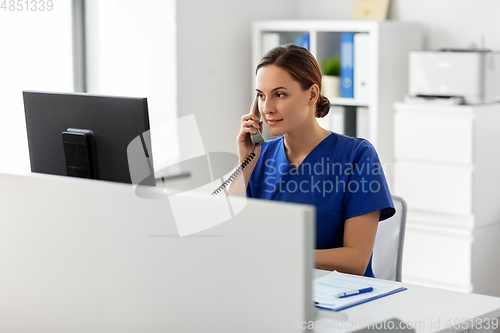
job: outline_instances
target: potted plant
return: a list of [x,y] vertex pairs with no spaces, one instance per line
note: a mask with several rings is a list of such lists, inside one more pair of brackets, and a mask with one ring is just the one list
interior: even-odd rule
[[324,96],[331,97],[340,97],[340,73],[341,67],[340,58],[339,54],[334,56],[323,61],[321,65],[322,75],[322,92]]

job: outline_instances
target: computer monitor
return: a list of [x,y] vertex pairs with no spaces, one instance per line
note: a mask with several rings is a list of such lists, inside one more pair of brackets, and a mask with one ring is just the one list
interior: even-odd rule
[[130,142],[140,135],[150,170],[150,175],[140,184],[147,185],[154,185],[154,175],[151,151],[151,144],[150,135],[141,135],[150,129],[147,102],[146,98],[106,96],[80,93],[63,93],[28,91],[23,91],[31,170],[32,172],[59,175],[63,175],[127,183],[132,183],[127,156],[127,148]]

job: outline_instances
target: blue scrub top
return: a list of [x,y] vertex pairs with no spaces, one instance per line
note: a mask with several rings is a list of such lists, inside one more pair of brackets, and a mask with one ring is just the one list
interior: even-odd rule
[[[394,204],[384,175],[380,161],[375,149],[367,140],[345,136],[333,132],[316,146],[296,169],[290,164],[286,156],[283,137],[266,142],[262,145],[260,157],[257,162],[248,184],[247,197],[316,205],[316,249],[329,249],[343,246],[344,224],[347,219],[380,210],[380,221],[388,218],[395,214]],[[372,262],[371,258],[364,275],[373,277]]]

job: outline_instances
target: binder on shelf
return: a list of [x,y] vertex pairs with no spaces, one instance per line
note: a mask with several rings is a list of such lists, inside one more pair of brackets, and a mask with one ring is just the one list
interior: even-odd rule
[[341,36],[340,52],[341,54],[341,97],[346,98],[354,98],[354,88],[353,84],[354,76],[354,33],[342,33]]
[[369,35],[366,33],[355,33],[353,42],[354,54],[354,99],[361,101],[367,101],[369,98],[369,83],[367,79],[369,75]]
[[[313,285],[313,299],[317,308],[335,311],[339,311],[384,297],[406,290],[408,288],[402,287],[401,282],[387,281],[340,273],[335,270],[329,274],[320,278],[314,280]],[[344,298],[337,298],[336,295],[352,290],[358,290],[372,286],[373,291]]]
[[296,45],[301,46],[309,50],[310,50],[310,41],[309,43],[310,38],[309,33],[305,33],[300,35],[295,36],[294,41],[293,43]]
[[310,50],[310,35],[307,33],[306,32],[303,36],[303,44],[302,46],[306,48],[308,50]]

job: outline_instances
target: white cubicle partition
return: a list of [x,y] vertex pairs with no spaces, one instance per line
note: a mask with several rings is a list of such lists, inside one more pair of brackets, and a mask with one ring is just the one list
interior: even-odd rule
[[[246,332],[269,331],[277,332],[296,331],[291,323],[311,319],[311,285],[313,262],[314,209],[308,206],[253,200],[247,201],[244,210],[227,221],[201,233],[179,238],[168,200],[138,198],[130,185],[33,174],[24,176],[0,174],[0,202],[2,215],[0,225],[0,332]],[[220,202],[224,199],[207,198],[193,200]],[[186,209],[200,209],[188,200]]]

